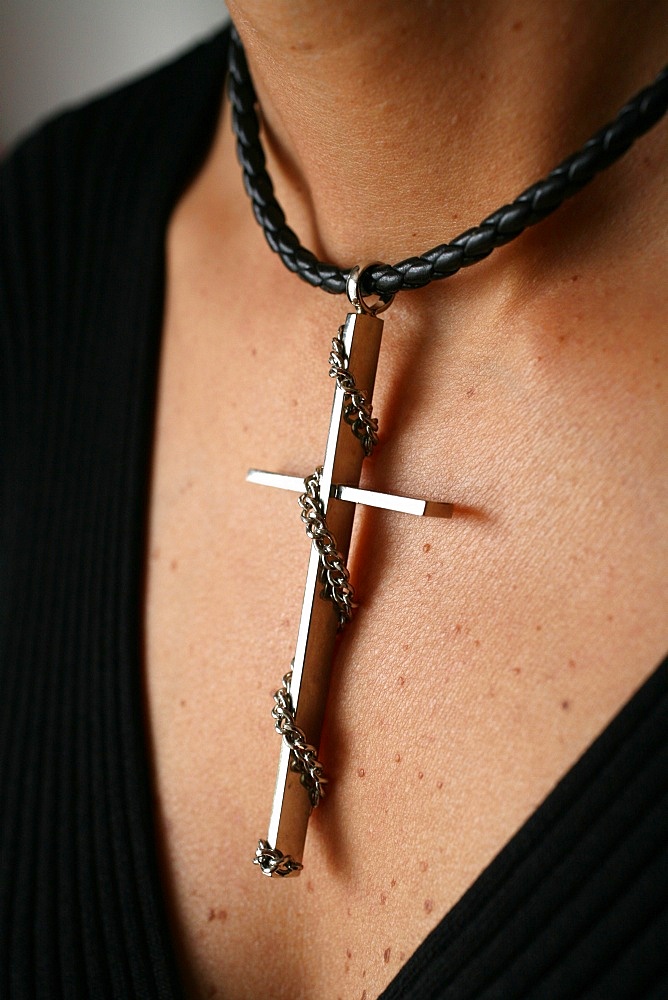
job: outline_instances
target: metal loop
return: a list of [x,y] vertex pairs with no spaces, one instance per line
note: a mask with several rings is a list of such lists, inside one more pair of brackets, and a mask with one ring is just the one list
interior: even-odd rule
[[372,261],[353,267],[348,274],[346,285],[346,290],[350,303],[358,314],[365,314],[376,316],[386,310],[392,303],[394,296],[393,294],[387,301],[381,299],[373,305],[370,305],[364,298],[361,291],[361,280],[364,273],[368,268],[380,262]]

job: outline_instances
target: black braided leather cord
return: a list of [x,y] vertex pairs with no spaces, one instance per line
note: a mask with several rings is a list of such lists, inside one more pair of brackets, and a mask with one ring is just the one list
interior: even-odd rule
[[[393,265],[379,264],[368,267],[362,278],[362,292],[366,295],[375,294],[386,300],[399,291],[421,288],[433,281],[448,277],[486,257],[496,248],[509,242],[547,216],[625,153],[637,138],[646,132],[662,118],[668,107],[668,65],[650,86],[643,89],[624,106],[615,119],[600,130],[578,151],[567,158],[546,176],[526,189],[511,203],[499,208],[477,226],[464,232],[451,241]],[[274,195],[273,184],[266,170],[255,107],[257,100],[241,43],[236,30],[232,27],[229,51],[228,91],[232,107],[233,128],[237,139],[237,153],[242,167],[246,191],[251,199],[254,213],[272,250],[278,253],[287,268],[312,285],[334,294],[345,293],[348,271],[318,260],[313,253],[301,245],[297,236],[287,224],[284,214]]]

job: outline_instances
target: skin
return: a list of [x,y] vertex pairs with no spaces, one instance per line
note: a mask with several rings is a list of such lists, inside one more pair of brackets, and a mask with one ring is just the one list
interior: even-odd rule
[[[365,468],[363,485],[455,502],[454,520],[429,524],[389,513],[359,511],[351,569],[362,606],[340,645],[321,752],[333,789],[311,820],[303,875],[285,882],[264,879],[249,861],[268,820],[279,744],[269,719],[271,697],[293,654],[308,548],[289,496],[244,484],[248,466],[305,474],[321,459],[331,400],[326,354],[346,305],[297,281],[267,249],[243,191],[225,106],[214,144],[201,171],[175,208],[167,236],[168,278],[150,515],[146,625],[147,701],[165,889],[189,997],[375,997],[650,673],[666,652],[666,437],[666,123],[550,219],[455,279],[399,296],[388,313],[373,408],[381,422],[381,445]],[[394,260],[451,238],[517,193],[578,146],[660,69],[667,46],[665,3],[424,3],[365,3],[362,23],[352,3],[244,0],[229,7],[243,37],[263,111],[270,174],[290,222],[308,247],[343,266],[364,258]]]

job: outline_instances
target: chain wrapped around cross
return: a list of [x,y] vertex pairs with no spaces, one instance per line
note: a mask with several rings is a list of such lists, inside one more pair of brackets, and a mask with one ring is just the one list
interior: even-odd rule
[[272,714],[276,730],[282,737],[276,785],[267,838],[258,842],[254,861],[265,875],[283,877],[300,874],[309,816],[324,794],[325,780],[317,749],[322,727],[337,632],[352,618],[354,595],[346,564],[357,504],[418,515],[445,518],[452,517],[452,504],[381,493],[359,488],[363,459],[371,454],[377,440],[377,421],[372,415],[371,402],[384,322],[377,316],[390,302],[369,307],[358,288],[360,268],[353,268],[348,279],[348,296],[355,311],[348,314],[331,346],[329,375],[336,380],[330,425],[323,463],[307,479],[251,469],[247,481],[298,492],[302,519],[312,543],[294,659],[280,689],[275,694]]

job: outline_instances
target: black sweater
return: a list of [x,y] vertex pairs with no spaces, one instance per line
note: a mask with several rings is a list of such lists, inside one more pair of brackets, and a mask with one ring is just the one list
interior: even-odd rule
[[[202,162],[214,133],[221,96],[227,39],[225,33],[150,76],[45,125],[17,149],[0,174],[0,999],[53,998],[171,1000],[182,996],[170,938],[156,854],[150,767],[142,700],[142,600],[147,500],[157,370],[163,314],[165,228],[177,199]],[[668,663],[664,663],[414,955],[382,996],[389,998],[613,998],[668,997]]]

